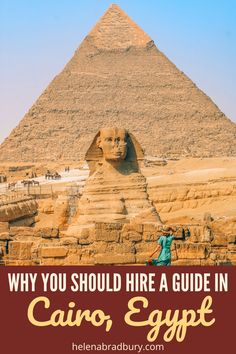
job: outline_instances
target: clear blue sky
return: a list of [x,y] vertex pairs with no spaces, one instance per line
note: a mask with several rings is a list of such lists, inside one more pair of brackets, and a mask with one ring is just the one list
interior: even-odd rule
[[[0,119],[0,143],[16,125],[57,73],[61,71],[83,39],[112,2],[105,0],[0,0],[0,88],[1,92]],[[209,95],[222,111],[232,120],[236,122],[236,91],[235,87],[236,77],[236,0],[116,0],[117,4],[152,37],[159,49],[197,84],[199,88]]]

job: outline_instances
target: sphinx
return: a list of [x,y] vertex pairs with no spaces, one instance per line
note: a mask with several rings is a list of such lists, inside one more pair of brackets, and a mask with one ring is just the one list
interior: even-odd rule
[[82,196],[79,201],[77,217],[75,223],[68,228],[72,230],[73,226],[79,226],[91,224],[98,222],[122,222],[124,223],[137,221],[138,223],[147,222],[161,223],[160,218],[154,206],[148,196],[146,179],[141,172],[141,167],[144,161],[144,152],[140,145],[134,136],[125,129],[115,128],[102,128],[96,135],[86,154],[85,158],[91,171],[85,185]]

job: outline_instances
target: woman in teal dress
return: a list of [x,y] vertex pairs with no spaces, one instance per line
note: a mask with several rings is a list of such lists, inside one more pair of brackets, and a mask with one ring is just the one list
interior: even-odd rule
[[[151,260],[148,261],[148,265],[149,264],[157,266],[167,266],[171,265],[171,246],[172,242],[175,238],[173,234],[174,230],[170,227],[169,227],[164,230],[163,231],[163,235],[159,238],[157,247],[150,257]],[[160,251],[158,258],[151,259],[152,257],[159,249]]]

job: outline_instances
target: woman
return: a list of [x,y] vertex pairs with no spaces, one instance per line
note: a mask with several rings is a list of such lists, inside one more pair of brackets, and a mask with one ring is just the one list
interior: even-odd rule
[[[150,258],[146,265],[166,266],[171,265],[171,250],[170,250],[173,239],[175,239],[176,238],[172,235],[174,230],[170,227],[168,227],[163,230],[163,235],[159,238],[158,243],[158,245],[154,252],[150,255]],[[161,249],[160,253],[158,257],[158,258],[151,259],[154,254]]]

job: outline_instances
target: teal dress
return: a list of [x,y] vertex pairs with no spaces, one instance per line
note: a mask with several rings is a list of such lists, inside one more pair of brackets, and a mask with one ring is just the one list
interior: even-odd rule
[[161,236],[158,241],[158,243],[161,247],[161,251],[158,257],[159,258],[153,259],[153,265],[160,266],[166,266],[171,264],[171,252],[170,250],[172,242],[174,238],[174,236],[169,235],[167,236]]

